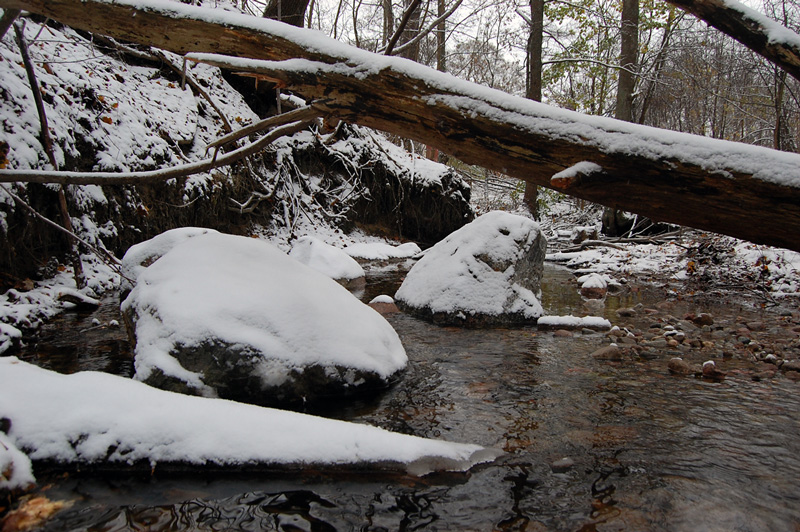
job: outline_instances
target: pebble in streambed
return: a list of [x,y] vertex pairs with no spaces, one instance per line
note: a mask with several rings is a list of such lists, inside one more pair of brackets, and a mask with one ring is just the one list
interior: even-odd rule
[[695,376],[714,381],[723,380],[730,371],[725,366],[735,367],[737,372],[755,380],[762,380],[783,377],[800,382],[800,320],[796,314],[789,312],[765,314],[757,320],[734,314],[730,316],[715,316],[708,312],[688,313],[679,318],[668,313],[669,305],[665,303],[662,309],[639,306],[619,309],[616,314],[622,322],[606,333],[610,344],[594,351],[591,356],[597,360],[609,361],[642,360],[665,360],[665,370],[675,375]]

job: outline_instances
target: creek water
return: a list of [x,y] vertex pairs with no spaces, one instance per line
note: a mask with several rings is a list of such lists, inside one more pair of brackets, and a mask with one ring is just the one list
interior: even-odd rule
[[[668,375],[666,355],[649,360],[614,362],[595,360],[589,354],[609,341],[600,333],[561,337],[535,327],[483,330],[441,328],[399,313],[386,316],[405,344],[411,364],[400,383],[376,399],[362,401],[322,414],[420,436],[477,443],[502,449],[507,453],[497,461],[461,474],[436,474],[421,478],[389,473],[305,471],[267,475],[199,475],[135,478],[70,475],[40,479],[45,497],[73,502],[43,526],[43,530],[323,530],[584,531],[609,530],[729,531],[800,530],[800,387],[788,379],[754,382],[730,360],[728,377],[720,383]],[[115,300],[110,297],[95,315],[67,314],[47,325],[22,357],[64,373],[90,368],[130,376],[132,367],[125,331],[102,325],[119,317]],[[664,290],[630,291],[587,308],[569,271],[548,264],[543,285],[543,304],[548,314],[604,315],[615,322],[617,307],[657,304]],[[371,269],[366,290],[357,295],[367,302],[376,294],[393,294],[405,273],[402,266]]]

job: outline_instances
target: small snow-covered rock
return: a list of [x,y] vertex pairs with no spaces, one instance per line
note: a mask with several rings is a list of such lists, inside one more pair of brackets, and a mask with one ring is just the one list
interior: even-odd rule
[[480,327],[513,324],[534,323],[543,312],[538,297],[545,253],[546,243],[537,223],[527,218],[500,211],[494,211],[483,215],[455,232],[428,250],[425,255],[410,271],[394,298],[401,309],[440,324]]
[[343,251],[352,257],[368,260],[383,260],[409,258],[417,256],[421,253],[421,249],[416,243],[410,242],[395,246],[385,243],[377,242],[371,243],[356,243],[349,246],[345,247]]
[[289,256],[341,283],[347,285],[357,281],[364,282],[365,272],[358,262],[342,250],[334,247],[313,236],[303,236],[295,242],[290,252]]
[[589,299],[601,299],[605,297],[608,291],[608,284],[605,279],[600,274],[593,273],[578,280],[581,285],[580,290],[581,295]]
[[7,435],[0,431],[0,492],[18,490],[24,490],[35,484],[35,478],[33,474],[31,461],[26,455],[15,446]]
[[269,243],[251,238],[226,235],[211,230],[177,229],[132,247],[123,259],[123,271],[136,272],[135,284],[121,307],[135,344],[135,378],[157,387],[185,393],[214,396],[265,405],[296,403],[330,396],[344,396],[382,388],[393,382],[408,360],[398,336],[386,320],[330,278],[294,260]]
[[548,315],[540,317],[537,322],[537,326],[541,329],[554,329],[552,328],[573,329],[586,328],[596,330],[607,330],[611,328],[611,323],[607,319],[597,316],[576,317],[571,315],[563,316]]

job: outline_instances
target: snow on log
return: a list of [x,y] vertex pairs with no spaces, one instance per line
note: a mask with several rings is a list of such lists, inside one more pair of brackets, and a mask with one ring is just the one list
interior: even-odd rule
[[[184,54],[191,52],[192,59],[265,76],[306,98],[327,100],[320,110],[337,118],[417,140],[474,165],[483,166],[537,185],[553,188],[552,176],[583,161],[590,161],[603,169],[577,179],[556,181],[563,193],[664,221],[722,233],[757,242],[800,250],[800,155],[652,128],[558,109],[464,81],[401,58],[381,56],[340,43],[315,32],[264,19],[173,2],[147,0],[0,0],[0,7],[22,9],[44,15],[73,27]],[[254,62],[210,53],[266,60]]]

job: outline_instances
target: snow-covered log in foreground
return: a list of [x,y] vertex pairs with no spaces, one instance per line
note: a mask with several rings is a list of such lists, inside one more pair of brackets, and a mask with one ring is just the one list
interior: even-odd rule
[[[469,83],[401,58],[380,56],[331,40],[321,34],[266,19],[161,0],[0,0],[0,6],[33,11],[74,27],[183,54],[192,53],[195,59],[259,73],[310,99],[325,98],[324,112],[342,119],[418,140],[470,163],[493,169],[538,185],[561,189],[571,195],[666,221],[723,233],[757,242],[800,250],[800,156],[753,146],[676,133],[558,109]],[[207,54],[222,54],[270,61],[245,61]],[[593,172],[563,170],[573,168],[594,168]]]
[[143,464],[149,467],[187,466],[249,470],[293,466],[365,467],[403,469],[412,474],[422,475],[435,471],[464,471],[477,464],[494,460],[502,451],[476,445],[445,442],[393,433],[374,427],[221,400],[187,396],[159,390],[133,380],[98,372],[83,372],[64,376],[9,357],[0,359],[0,413],[10,421],[9,440],[36,461],[102,468],[116,468]]

